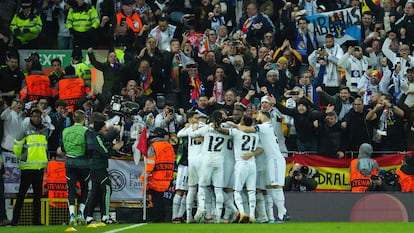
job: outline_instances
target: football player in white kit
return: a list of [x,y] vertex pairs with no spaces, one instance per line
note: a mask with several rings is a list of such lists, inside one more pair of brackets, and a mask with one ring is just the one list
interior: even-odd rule
[[[188,112],[187,115],[188,122],[183,129],[180,130],[176,135],[181,138],[188,137],[188,148],[187,146],[188,154],[188,190],[186,200],[186,205],[187,217],[186,222],[189,223],[193,222],[193,217],[192,213],[193,205],[197,192],[197,186],[199,178],[199,172],[201,168],[202,161],[201,152],[203,137],[193,138],[189,137],[189,132],[193,132],[193,126],[198,129],[202,123],[199,124],[199,114],[196,112]],[[177,182],[182,178],[178,173]]]
[[285,183],[286,166],[286,162],[283,156],[280,151],[277,139],[275,135],[273,127],[270,121],[271,117],[269,112],[259,112],[257,119],[258,124],[253,127],[251,126],[246,126],[238,125],[239,129],[245,132],[258,132],[259,136],[259,140],[263,148],[266,159],[266,172],[267,176],[266,184],[267,192],[271,197],[278,210],[277,218],[275,218],[268,213],[269,222],[273,222],[273,218],[275,223],[280,223],[284,222],[285,216],[287,212],[285,205],[285,199],[283,191],[284,181]]
[[203,136],[204,138],[202,149],[202,157],[203,161],[201,166],[198,190],[198,207],[194,219],[198,222],[202,223],[207,213],[206,206],[206,194],[208,186],[213,185],[216,200],[215,205],[216,209],[215,214],[215,222],[217,223],[221,222],[221,217],[224,199],[223,193],[224,181],[223,177],[224,173],[223,164],[224,166],[224,157],[222,151],[225,146],[225,136],[214,129],[214,124],[220,124],[224,118],[222,112],[218,111],[214,111],[211,115],[210,119],[211,123],[190,133],[190,137],[195,138]]
[[[258,146],[259,142],[259,137],[257,133],[247,133],[235,128],[225,129],[218,127],[217,130],[225,134],[229,134],[233,137],[234,147],[234,157],[236,162],[234,169],[234,197],[237,207],[240,212],[240,218],[239,223],[246,222],[255,223],[256,194],[255,196],[256,188],[256,171],[255,156],[261,154],[264,150]],[[242,192],[244,187],[246,187],[248,194],[249,212],[245,211],[243,203]],[[253,122],[252,118],[248,116],[243,116],[241,120],[240,125],[252,126]]]
[[[232,137],[227,134],[222,136],[225,138],[225,145],[222,150],[224,158],[224,165],[223,163],[224,171],[223,175],[224,179],[224,187],[223,191],[224,199],[224,207],[225,209],[223,217],[223,223],[232,223],[237,217],[238,211],[234,203],[234,194],[233,190],[234,184],[234,169],[235,161],[233,147],[233,141]],[[239,122],[243,113],[242,114],[242,110],[234,109],[231,118],[232,122]],[[229,119],[229,118],[225,110],[221,110],[224,119]],[[232,127],[226,123],[222,123],[221,126],[225,128]],[[235,116],[237,111],[239,113],[240,117]]]

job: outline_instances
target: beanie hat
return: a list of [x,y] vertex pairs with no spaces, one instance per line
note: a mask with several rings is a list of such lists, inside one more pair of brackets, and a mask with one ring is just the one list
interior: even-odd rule
[[406,158],[406,165],[401,166],[401,171],[408,175],[413,175],[414,173],[414,156],[411,156]]
[[307,107],[308,107],[309,103],[306,99],[302,98],[297,101],[297,105],[296,106],[300,105],[301,104]]
[[164,128],[158,127],[156,128],[151,132],[150,136],[155,137],[164,137],[169,134],[167,132]]
[[277,60],[277,63],[286,63],[284,64],[288,65],[288,59],[286,57],[282,56]]
[[105,128],[105,122],[103,121],[94,121],[94,130],[97,132],[103,128],[104,126]]

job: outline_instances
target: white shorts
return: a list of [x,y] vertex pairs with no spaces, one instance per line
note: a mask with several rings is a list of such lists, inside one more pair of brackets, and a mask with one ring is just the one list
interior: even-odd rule
[[286,169],[286,163],[285,158],[281,157],[279,158],[269,158],[267,161],[266,174],[267,172],[267,180],[266,185],[275,185],[284,186],[285,181]]
[[244,161],[239,161],[235,163],[234,174],[234,190],[237,191],[242,191],[245,186],[247,190],[256,190],[256,168],[255,163]]
[[200,175],[200,172],[202,168],[202,160],[197,158],[198,159],[189,159],[188,164],[188,185],[190,186],[194,186],[198,184]]
[[200,175],[199,181],[199,185],[202,186],[208,186],[212,185],[215,187],[223,188],[224,186],[224,181],[223,176],[224,178],[223,160],[214,158],[215,157],[206,156],[204,161],[203,161],[199,175]]
[[266,190],[267,175],[266,170],[256,170],[256,189],[262,190]]
[[224,187],[228,188],[232,188],[234,185],[234,167],[235,163],[234,156],[226,155],[226,156],[224,159]]
[[180,164],[178,167],[177,171],[176,184],[175,190],[188,190],[188,166],[185,166]]

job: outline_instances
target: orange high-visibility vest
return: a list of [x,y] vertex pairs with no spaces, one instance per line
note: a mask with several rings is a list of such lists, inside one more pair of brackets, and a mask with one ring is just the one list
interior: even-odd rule
[[23,102],[23,100],[32,101],[37,99],[40,97],[51,97],[52,93],[52,89],[50,86],[50,81],[49,77],[43,74],[31,74],[26,77],[25,82],[26,80],[26,85],[20,92],[20,97]]
[[80,98],[82,98],[87,93],[84,81],[82,78],[76,77],[72,77],[74,78],[64,78],[60,80],[59,81],[58,86],[59,84],[59,99],[61,99],[65,101],[67,105],[67,108],[71,109],[73,113],[74,111],[74,106]]
[[401,177],[399,177],[399,182],[401,186],[401,192],[414,192],[414,175],[410,175],[406,174],[400,170],[397,170],[396,173],[397,174]]
[[127,16],[121,12],[118,12],[116,16],[116,21],[117,25],[121,25],[122,18],[123,19],[125,19],[125,21],[128,25],[131,30],[135,33],[139,33],[142,30],[143,26],[142,22],[139,15],[138,14],[134,12],[132,15],[133,16]]
[[376,175],[379,171],[375,168],[372,170],[370,175],[366,176],[365,176],[360,172],[358,171],[356,167],[358,160],[359,159],[355,159],[351,161],[350,170],[350,177],[351,191],[354,192],[365,192],[370,184],[370,179],[371,175]]
[[[47,194],[48,198],[68,198],[65,163],[62,161],[57,161],[53,160],[48,163],[47,171],[44,175],[43,184],[43,195]],[[50,202],[51,206],[63,208],[68,206],[66,202],[58,203],[54,202]]]
[[174,150],[171,144],[165,141],[156,142],[152,143],[155,152],[155,156],[147,159],[146,168],[147,173],[153,174],[148,177],[148,184],[147,188],[160,192],[164,192],[164,191],[168,190],[170,184],[173,178],[174,170],[174,163],[175,157]]

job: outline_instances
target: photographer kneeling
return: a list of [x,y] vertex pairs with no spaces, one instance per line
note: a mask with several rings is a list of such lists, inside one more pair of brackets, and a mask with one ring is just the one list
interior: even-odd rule
[[371,181],[370,185],[368,187],[367,191],[401,191],[401,186],[399,183],[399,175],[394,173],[390,171],[382,170],[380,170],[377,175],[372,175],[370,179]]
[[311,191],[315,190],[318,184],[317,183],[314,179],[315,177],[319,176],[319,174],[317,170],[308,167],[298,163],[295,163],[290,171],[288,176],[285,178],[285,182],[284,191],[293,191],[302,192]]

